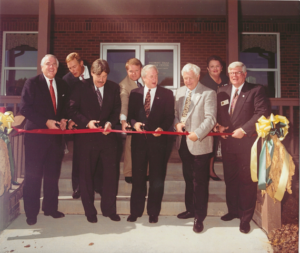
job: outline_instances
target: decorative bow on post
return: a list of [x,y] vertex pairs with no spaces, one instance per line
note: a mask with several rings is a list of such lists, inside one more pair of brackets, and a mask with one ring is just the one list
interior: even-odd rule
[[[271,114],[268,120],[263,116],[258,119],[258,123],[256,123],[256,129],[258,136],[251,150],[251,162],[250,166],[251,170],[251,177],[253,182],[258,182],[258,188],[264,193],[266,192],[275,200],[281,201],[286,189],[291,195],[291,181],[295,170],[295,166],[292,159],[281,142],[285,137],[288,134],[289,122],[286,117],[278,115],[275,116]],[[257,143],[260,137],[265,138],[259,158],[259,175],[257,179]]]
[[13,121],[14,123],[14,117],[13,112],[9,111],[8,111],[4,113],[0,112],[0,137],[5,143],[6,144],[9,158],[9,162],[11,175],[11,180],[13,184],[20,184],[18,183],[13,181],[14,169],[14,161],[12,152],[11,145],[8,135],[10,134],[13,129],[12,126]]

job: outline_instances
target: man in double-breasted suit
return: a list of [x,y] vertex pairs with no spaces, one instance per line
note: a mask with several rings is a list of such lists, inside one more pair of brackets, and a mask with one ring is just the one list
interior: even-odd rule
[[[40,194],[42,179],[44,177],[43,186],[43,190],[44,196],[42,206],[45,215],[55,218],[59,218],[64,217],[64,214],[58,211],[58,183],[64,148],[63,135],[29,134],[25,134],[25,178],[23,194],[25,211],[28,225],[33,225],[37,222],[37,218],[40,208]],[[59,64],[57,58],[53,55],[48,54],[42,59],[41,64],[42,74],[29,79],[25,83],[22,91],[20,112],[26,119],[25,130],[39,129],[60,129],[65,130],[67,120],[64,117],[68,88],[66,83],[62,80],[55,77]]]
[[191,218],[195,217],[193,231],[199,234],[203,229],[203,222],[207,214],[208,194],[209,171],[210,155],[213,149],[213,136],[206,136],[213,128],[216,122],[217,106],[216,92],[199,83],[200,73],[200,68],[194,64],[188,63],[182,68],[182,74],[185,86],[178,89],[176,93],[175,104],[175,119],[174,123],[177,132],[187,131],[189,134],[186,136],[177,136],[176,147],[179,151],[179,154],[182,161],[184,179],[186,183],[185,198],[186,211],[177,215],[178,218],[183,219]]
[[[87,219],[91,223],[97,223],[97,211],[94,205],[94,179],[97,169],[102,165],[102,181],[101,208],[103,216],[108,217],[114,221],[119,221],[120,217],[116,213],[116,199],[118,183],[117,148],[117,141],[114,133],[106,132],[101,133],[88,133],[78,135],[77,139],[79,147],[78,162],[79,162],[81,198]],[[105,60],[99,59],[93,62],[91,69],[92,81],[87,84],[83,83],[76,88],[70,97],[68,112],[69,117],[76,123],[79,129],[88,129],[104,128],[104,130],[109,130],[115,127],[119,119],[121,105],[119,89],[119,85],[106,79],[110,71],[108,64]]]
[[[69,86],[69,94],[71,94],[74,90],[77,85],[81,85],[82,81],[84,83],[91,78],[89,68],[85,66],[81,57],[77,52],[72,52],[66,57],[66,61],[68,68],[70,72],[66,74],[63,78],[64,82],[65,80]],[[74,142],[73,149],[72,173],[72,183],[73,193],[72,197],[77,200],[80,196],[79,181],[79,170],[78,163],[79,165],[78,158],[78,152],[79,150],[78,143],[76,140],[77,136],[75,135],[70,137],[71,138],[73,137]],[[71,130],[76,123],[70,120],[68,123],[68,129]]]
[[229,132],[234,134],[230,136],[222,136],[221,140],[222,156],[224,171],[224,175],[226,186],[226,201],[228,209],[228,213],[220,218],[223,220],[229,221],[235,218],[240,218],[240,231],[247,234],[250,230],[250,223],[255,209],[257,190],[257,183],[252,182],[250,172],[250,161],[251,149],[256,137],[252,136],[255,132],[255,124],[262,115],[268,116],[268,101],[263,86],[249,83],[245,81],[247,76],[246,67],[242,62],[234,62],[227,66],[231,84],[220,88],[218,94],[218,113],[217,120],[220,132]]
[[158,71],[155,65],[146,65],[142,70],[142,78],[145,86],[131,91],[129,102],[128,118],[132,126],[136,131],[141,132],[142,125],[145,130],[158,132],[157,134],[133,134],[131,143],[132,153],[132,189],[130,203],[130,214],[127,221],[132,222],[136,221],[137,217],[141,217],[144,211],[145,203],[145,198],[147,191],[146,180],[147,166],[149,162],[149,189],[147,205],[147,211],[150,223],[156,223],[161,209],[161,204],[164,188],[164,183],[166,171],[165,160],[167,140],[167,136],[159,134],[160,131],[167,130],[172,125],[174,118],[174,101],[172,91],[166,89],[158,86]]
[[[125,67],[127,72],[127,76],[120,82],[120,95],[121,101],[122,107],[121,105],[120,121],[122,125],[122,130],[126,132],[128,111],[129,97],[131,90],[144,86],[138,81],[141,76],[142,65],[140,61],[135,58],[131,58],[126,62]],[[128,183],[132,183],[132,172],[131,149],[131,140],[132,136],[127,134],[126,138],[124,156],[124,162],[123,173],[125,177],[125,181]]]

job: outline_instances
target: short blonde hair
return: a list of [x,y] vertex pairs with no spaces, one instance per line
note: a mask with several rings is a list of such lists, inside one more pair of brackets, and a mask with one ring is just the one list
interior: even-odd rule
[[66,60],[66,64],[67,63],[75,59],[78,61],[79,64],[82,60],[80,56],[77,52],[73,52],[71,53],[67,56],[65,62]]
[[130,69],[129,68],[129,64],[130,65],[140,66],[142,69],[142,64],[139,59],[135,58],[132,58],[128,60],[125,65],[126,70]]

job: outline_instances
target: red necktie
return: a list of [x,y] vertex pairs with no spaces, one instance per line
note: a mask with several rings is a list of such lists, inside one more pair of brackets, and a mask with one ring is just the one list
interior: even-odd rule
[[84,79],[84,75],[82,73],[81,77],[83,81]]
[[49,80],[50,82],[50,93],[54,109],[55,115],[56,113],[56,101],[54,89],[52,85],[52,81],[54,80]]
[[234,110],[238,97],[238,90],[237,88],[233,99],[231,103],[230,113],[230,117],[231,115],[232,117]]

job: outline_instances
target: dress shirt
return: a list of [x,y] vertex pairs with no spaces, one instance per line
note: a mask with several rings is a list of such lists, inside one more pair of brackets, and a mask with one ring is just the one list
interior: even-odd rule
[[50,90],[50,81],[48,80],[53,80],[52,83],[53,88],[54,90],[56,102],[56,107],[57,109],[58,97],[57,92],[57,88],[55,78],[51,79],[48,78],[44,75],[45,78],[48,86],[49,92]]
[[[89,79],[90,77],[90,76],[87,66],[84,65],[84,72],[83,73],[84,79]],[[79,79],[82,80],[83,80],[80,74]]]
[[[153,88],[152,88],[150,93],[151,97],[150,106],[150,110],[151,112],[153,102],[154,100],[155,95],[157,88],[157,87]],[[144,86],[144,93],[143,100],[143,104],[145,104],[146,95],[147,95],[149,88],[146,86]]]
[[239,88],[236,88],[233,84],[232,87],[231,95],[230,102],[228,112],[230,115],[231,103],[234,97],[236,90],[237,89],[238,89],[238,96],[240,94],[241,90],[244,85],[244,82]]

